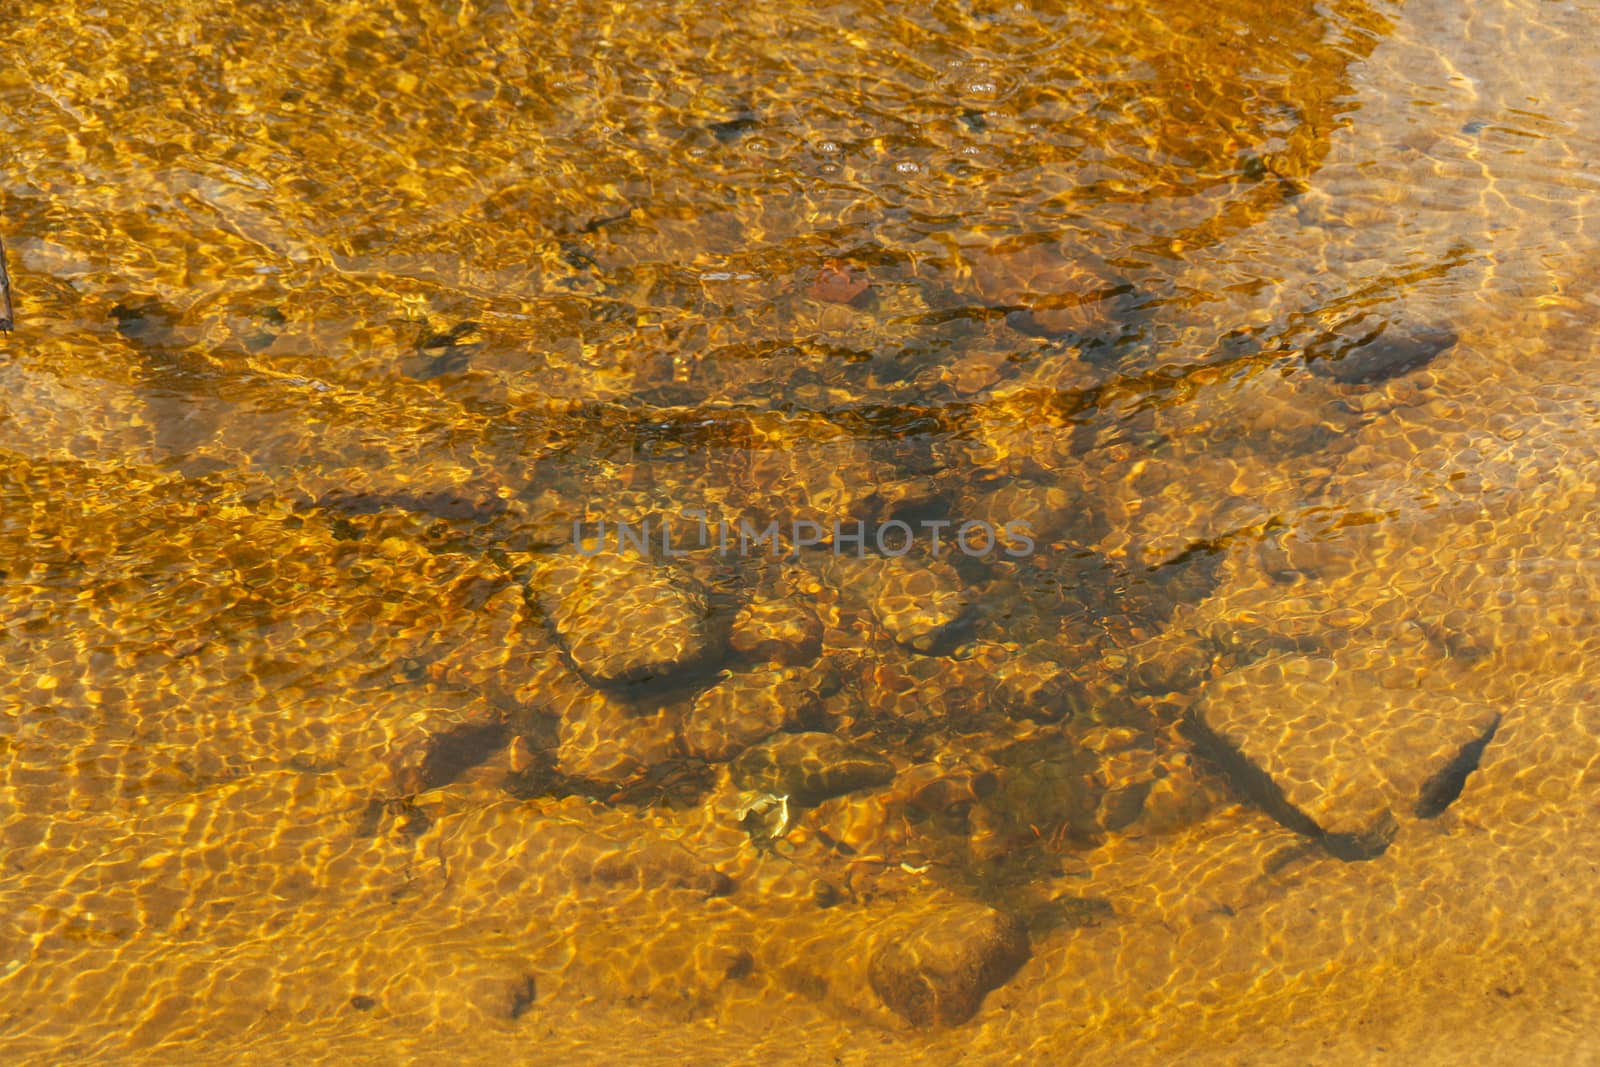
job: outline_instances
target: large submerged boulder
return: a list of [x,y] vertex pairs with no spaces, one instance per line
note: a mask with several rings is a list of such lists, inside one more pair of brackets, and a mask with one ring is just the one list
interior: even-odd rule
[[709,624],[710,613],[704,594],[693,581],[669,567],[621,553],[602,552],[589,556],[573,553],[548,563],[533,579],[543,613],[560,640],[576,671],[596,686],[614,686],[675,675],[713,659],[720,652]]
[[902,932],[895,929],[872,954],[868,972],[872,989],[890,1009],[915,1026],[954,1025],[965,1021],[978,1010],[986,994],[1009,979],[1028,958],[1031,946],[1022,921],[988,907],[964,902],[944,908],[924,918],[916,928]]

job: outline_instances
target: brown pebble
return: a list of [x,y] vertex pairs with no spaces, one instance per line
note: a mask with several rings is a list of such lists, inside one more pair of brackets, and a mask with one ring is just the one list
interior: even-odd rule
[[1031,953],[1026,929],[1019,920],[981,905],[969,904],[952,907],[923,919],[914,930],[889,936],[873,954],[870,965],[870,983],[882,1002],[915,1027],[948,1026],[960,1024],[976,1012],[986,994],[1010,978]]
[[829,261],[822,268],[813,282],[806,290],[806,295],[811,299],[829,303],[842,304],[852,303],[868,291],[872,283],[864,271],[860,271],[847,264],[841,264],[837,261]]

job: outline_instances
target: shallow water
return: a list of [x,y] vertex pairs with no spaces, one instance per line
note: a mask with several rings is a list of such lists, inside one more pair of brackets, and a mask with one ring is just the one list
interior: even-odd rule
[[[18,329],[0,339],[0,710],[0,1045],[13,1061],[702,1062],[1012,1062],[1117,1053],[1132,1062],[1573,1062],[1596,1054],[1593,882],[1600,459],[1595,342],[1597,7],[1590,3],[831,4],[258,4],[18,6],[1,24],[2,222]],[[652,544],[589,557],[573,528],[653,530]],[[775,523],[777,552],[739,538]]]

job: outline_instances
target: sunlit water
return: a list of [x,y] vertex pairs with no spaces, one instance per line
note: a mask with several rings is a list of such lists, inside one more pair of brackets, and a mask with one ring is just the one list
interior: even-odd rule
[[[1119,1055],[1131,1062],[1569,1062],[1596,1054],[1597,940],[1588,917],[1597,841],[1600,391],[1595,355],[1600,11],[1591,3],[717,4],[235,3],[20,5],[0,19],[0,209],[18,328],[0,340],[0,755],[0,1047],[12,1062],[1039,1062]],[[657,533],[650,546],[589,558],[572,525]],[[964,522],[1025,535],[952,541]],[[739,540],[776,523],[777,553]]]

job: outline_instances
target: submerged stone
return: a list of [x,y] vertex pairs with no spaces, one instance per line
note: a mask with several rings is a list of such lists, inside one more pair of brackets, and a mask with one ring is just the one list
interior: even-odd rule
[[1440,327],[1421,327],[1412,329],[1392,329],[1381,332],[1378,336],[1351,344],[1334,342],[1326,347],[1331,351],[1307,353],[1312,357],[1309,366],[1312,371],[1345,384],[1373,384],[1394,378],[1425,366],[1456,344],[1458,338],[1454,331]]
[[920,652],[928,652],[936,646],[950,627],[963,617],[967,608],[961,580],[952,567],[941,561],[923,561],[905,556],[863,561],[841,560],[843,574],[860,582],[873,616],[894,641]]
[[694,890],[709,896],[721,896],[732,892],[733,882],[728,876],[710,866],[681,844],[663,839],[624,843],[595,857],[585,873],[590,880],[608,886],[645,889],[665,888]]
[[449,784],[466,771],[483,762],[504,746],[509,735],[506,724],[496,710],[486,704],[481,704],[464,716],[443,712],[435,716],[437,724],[431,727],[422,727],[396,741],[385,754],[385,762],[401,795],[411,795]]
[[822,638],[822,626],[815,613],[805,606],[778,600],[755,600],[741,609],[734,620],[729,643],[735,651],[754,661],[789,664],[809,663],[818,656]]
[[997,774],[992,760],[981,754],[972,754],[963,759],[927,762],[910,767],[895,778],[893,793],[914,809],[930,813],[942,812],[981,801],[994,792],[998,784]]
[[1009,247],[998,246],[975,257],[971,270],[979,292],[986,300],[1011,309],[1007,323],[1020,332],[1036,336],[1092,335],[1106,330],[1110,323],[1114,298],[1127,287],[1100,267],[1066,257],[1055,243],[1013,244]]
[[729,760],[752,744],[780,730],[810,720],[820,710],[820,700],[810,679],[791,669],[768,669],[732,675],[698,695],[682,726],[684,749],[691,755],[713,761]]
[[979,1009],[986,994],[1009,979],[1028,958],[1031,947],[1022,921],[979,904],[953,905],[921,919],[917,927],[903,933],[896,930],[874,951],[868,972],[872,988],[886,1005],[914,1026],[950,1026],[967,1020]]
[[805,808],[830,797],[889,782],[895,775],[894,765],[880,756],[826,732],[782,734],[747,751],[733,763],[734,780],[745,790],[789,797],[792,803]]
[[563,775],[592,781],[617,783],[635,779],[652,768],[679,757],[679,738],[674,714],[666,708],[642,712],[604,692],[589,690],[565,693],[551,703],[559,715],[556,766]]
[[999,707],[1011,718],[1030,718],[1042,721],[1053,721],[1086,713],[1093,703],[1086,687],[1063,667],[1037,651],[1029,650],[1003,663],[994,675],[995,698]]
[[960,659],[889,652],[870,662],[860,676],[857,691],[863,699],[859,711],[880,719],[893,719],[902,724],[930,723],[953,718],[964,721],[987,707],[987,693],[993,682],[995,657],[991,655]]
[[619,554],[604,553],[587,557],[574,554],[553,562],[535,579],[541,607],[577,671],[593,685],[617,685],[674,675],[713,658],[716,652],[708,621],[709,611],[703,594],[692,581],[665,566]]

